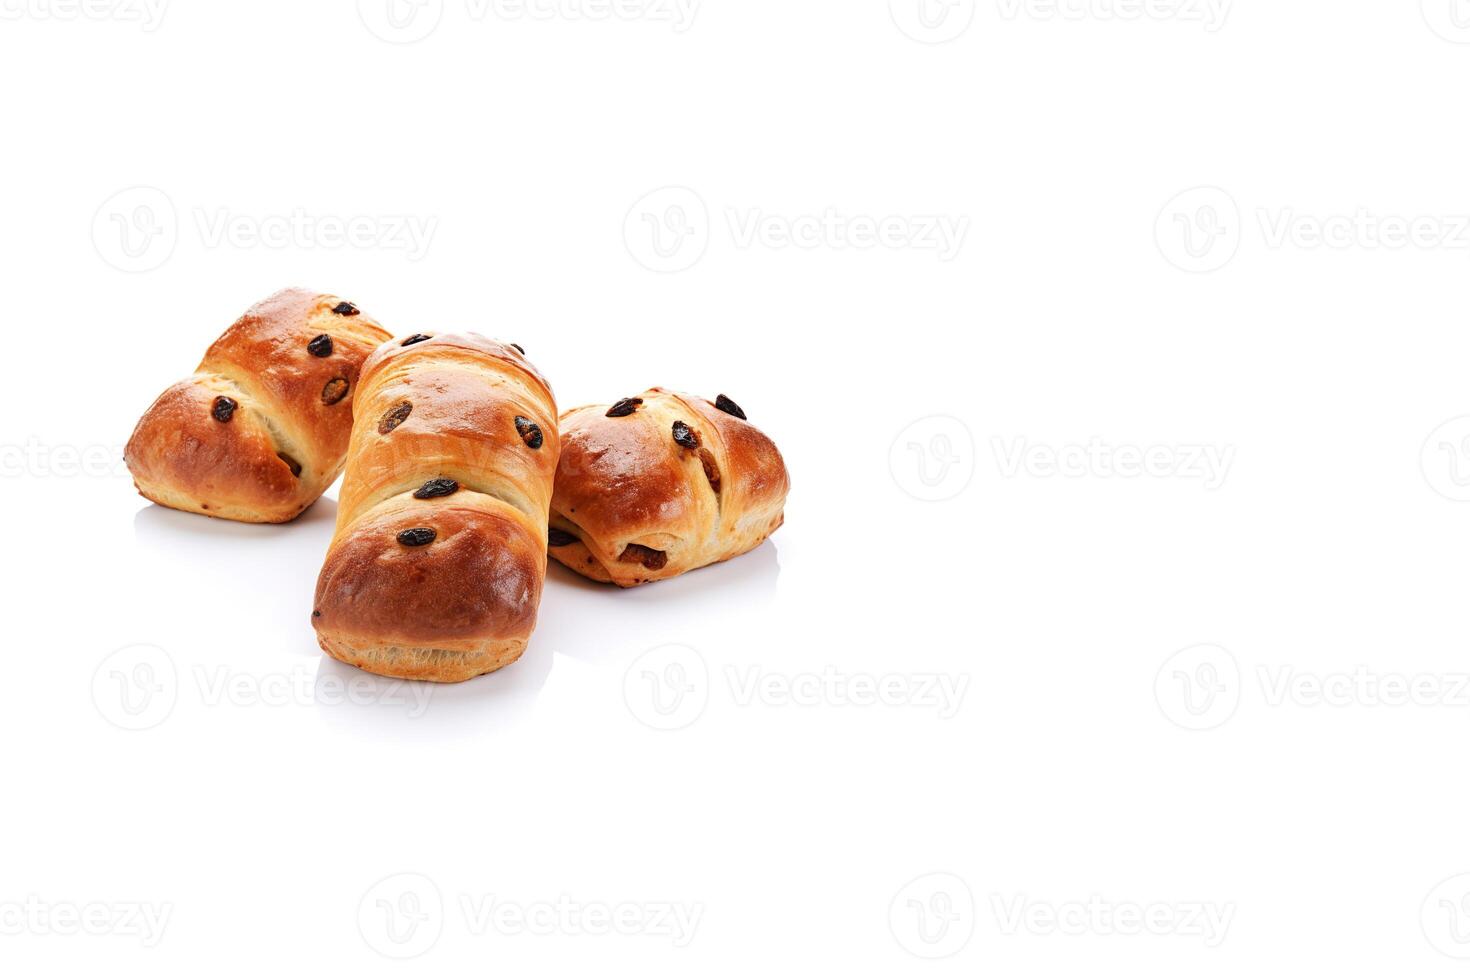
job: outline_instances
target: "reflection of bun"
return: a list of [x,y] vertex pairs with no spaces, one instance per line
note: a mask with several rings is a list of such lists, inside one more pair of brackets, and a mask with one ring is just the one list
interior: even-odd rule
[[364,365],[335,532],[317,586],[313,620],[321,647],[335,658],[382,675],[456,682],[506,666],[522,654],[534,626],[546,568],[547,520],[559,447],[556,408],[550,387],[518,349],[472,335],[415,336],[383,345]]
[[353,396],[362,362],[389,334],[352,304],[334,296],[288,288],[251,308],[211,345],[194,375],[168,388],[143,415],[126,446],[125,460],[141,495],[166,507],[245,522],[276,523],[292,520],[318,498],[341,472],[352,421]]
[[744,411],[723,395],[713,402],[653,387],[637,398],[568,410],[560,419],[563,446],[552,505],[550,554],[561,563],[587,577],[625,587],[665,579],[702,566],[732,558],[753,549],[782,524],[789,481],[781,454],[768,438],[745,420]]

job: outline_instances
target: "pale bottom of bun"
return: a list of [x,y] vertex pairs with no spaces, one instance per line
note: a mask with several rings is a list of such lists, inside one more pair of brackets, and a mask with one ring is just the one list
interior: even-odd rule
[[135,479],[135,487],[143,497],[154,503],[171,509],[239,522],[276,524],[290,522],[307,509],[311,501],[304,503],[292,502],[282,507],[263,507],[248,506],[216,500],[212,502],[198,499],[208,494],[183,493],[162,485],[144,483]]
[[317,639],[322,649],[336,660],[382,676],[447,683],[461,682],[502,668],[516,661],[526,649],[527,638],[481,641],[459,649],[390,644],[328,636],[318,633]]
[[[727,550],[707,560],[683,561],[671,557],[662,568],[650,568],[635,561],[607,561],[592,552],[577,533],[582,531],[567,531],[577,537],[568,544],[548,549],[550,556],[569,569],[591,580],[607,584],[613,584],[625,589],[673,578],[690,571],[736,558],[756,548],[784,523],[784,510],[750,527],[727,546]],[[553,526],[571,523],[554,517]]]

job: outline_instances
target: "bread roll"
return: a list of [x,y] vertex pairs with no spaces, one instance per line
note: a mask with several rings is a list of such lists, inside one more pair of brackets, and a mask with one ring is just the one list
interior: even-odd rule
[[556,407],[550,386],[518,349],[472,334],[417,335],[383,345],[370,357],[362,371],[336,529],[317,586],[313,620],[321,647],[336,659],[385,676],[457,682],[503,667],[520,657],[534,628],[546,568],[547,522],[559,445]]
[[352,421],[352,405],[362,362],[390,334],[353,304],[333,295],[287,288],[251,308],[215,341],[192,376],[168,388],[143,415],[125,448],[125,460],[141,495],[169,508],[245,522],[276,523],[292,520],[316,500],[341,472]]

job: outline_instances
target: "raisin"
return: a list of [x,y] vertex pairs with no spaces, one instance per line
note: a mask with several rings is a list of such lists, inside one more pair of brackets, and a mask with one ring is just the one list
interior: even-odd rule
[[352,302],[342,301],[333,308],[333,312],[339,315],[351,317],[359,315],[360,311]]
[[633,414],[643,402],[642,398],[633,397],[622,399],[612,405],[606,413],[606,417],[624,417]]
[[333,342],[329,335],[325,334],[321,334],[311,340],[307,346],[309,353],[317,357],[322,358],[330,356],[333,352]]
[[319,618],[323,615],[320,610],[314,610],[312,614],[313,618]]
[[706,477],[713,491],[718,494],[721,488],[721,476],[718,464],[709,449],[701,448],[698,453]]
[[697,449],[701,445],[698,433],[682,421],[675,421],[672,426],[673,436],[676,443],[687,449]]
[[405,347],[431,339],[429,335],[419,334],[414,334],[403,341],[399,346]]
[[328,381],[322,390],[321,399],[324,404],[331,405],[338,403],[347,395],[349,388],[348,380],[339,377]]
[[448,496],[458,491],[459,485],[457,481],[447,478],[436,478],[428,481],[412,494],[417,499],[427,499]]
[[534,450],[540,449],[543,444],[543,435],[539,426],[525,417],[517,415],[514,420],[515,426],[518,432],[527,446]]
[[715,406],[718,410],[743,420],[747,419],[746,413],[741,408],[738,404],[723,394],[718,394],[715,402]]
[[380,419],[377,428],[378,434],[387,435],[408,418],[412,411],[413,405],[406,401],[398,404],[389,409]]
[[277,453],[279,459],[287,465],[294,477],[299,477],[302,470],[301,464],[291,456],[285,453]]
[[425,527],[409,529],[399,532],[396,538],[399,543],[407,547],[416,547],[428,545],[435,540],[437,533],[434,529]]
[[619,562],[641,564],[649,570],[658,570],[664,568],[667,562],[667,553],[641,545],[629,544],[619,557]]
[[219,396],[214,399],[211,412],[212,417],[218,422],[223,423],[230,422],[234,413],[238,406],[234,400],[225,396]]
[[549,547],[563,547],[580,541],[576,536],[564,530],[557,528],[550,528],[548,533]]
[[510,346],[517,350],[522,356],[525,356],[525,350],[520,344],[512,342]]

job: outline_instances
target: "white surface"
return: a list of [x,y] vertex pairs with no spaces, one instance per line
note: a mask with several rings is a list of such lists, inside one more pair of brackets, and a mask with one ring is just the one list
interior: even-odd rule
[[[1464,102],[1470,53],[1446,3],[1234,4],[1212,25],[1100,4],[931,6],[869,3],[701,3],[693,23],[522,17],[433,0],[399,45],[377,39],[350,4],[173,2],[155,29],[36,2],[5,5],[0,44],[7,141],[0,254],[9,342],[3,420],[9,645],[3,712],[8,802],[0,816],[0,967],[7,976],[882,976],[1461,976],[1470,941],[1465,823],[1467,506],[1464,502],[1470,410]],[[662,385],[734,396],[784,449],[795,482],[784,529],[752,556],[669,583],[621,594],[552,570],[532,648],[513,669],[451,689],[395,685],[321,659],[308,624],[312,588],[335,514],[331,498],[286,528],[242,527],[145,507],[113,460],[138,415],[246,305],[288,283],[349,295],[397,332],[468,327],[523,343],[568,406]],[[690,696],[665,716],[649,700],[648,677],[682,678]],[[949,228],[948,250],[871,244],[884,235]],[[101,935],[65,935],[67,911],[92,903]],[[369,244],[332,246],[330,223],[359,217]],[[128,902],[167,912],[162,930],[139,934]],[[855,705],[852,686],[887,678],[888,703]],[[953,684],[959,711],[946,718],[927,684]],[[1409,245],[1375,246],[1409,220],[1426,216]],[[631,935],[595,935],[600,915],[624,915]],[[1114,470],[1155,445],[1151,476]],[[780,686],[834,678],[792,704]],[[1161,934],[1120,934],[1144,914]],[[1391,682],[1424,676],[1403,704]]]

